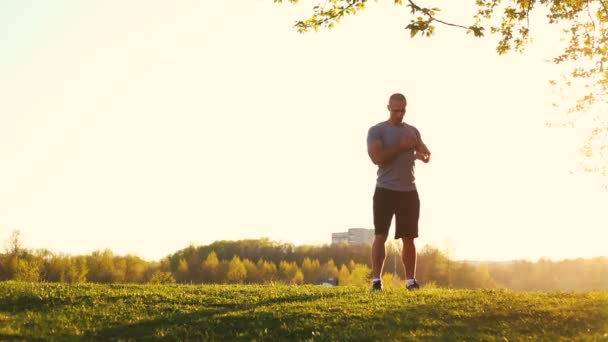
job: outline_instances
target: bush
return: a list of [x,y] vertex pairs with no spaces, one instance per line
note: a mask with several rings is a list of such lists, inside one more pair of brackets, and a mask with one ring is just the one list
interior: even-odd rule
[[170,272],[156,271],[151,277],[149,281],[150,284],[171,284],[176,282],[175,278],[173,276]]

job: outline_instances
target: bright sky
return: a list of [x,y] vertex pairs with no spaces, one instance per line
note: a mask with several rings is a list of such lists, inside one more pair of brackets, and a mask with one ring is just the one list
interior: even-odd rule
[[[26,246],[79,255],[108,247],[119,254],[133,253],[152,261],[192,244],[261,237],[298,244],[329,244],[332,232],[373,225],[371,208],[376,169],[365,152],[368,127],[389,117],[385,105],[391,92],[403,92],[409,100],[405,121],[418,127],[434,158],[430,164],[417,164],[417,182],[422,204],[418,245],[433,244],[450,250],[457,259],[495,260],[607,256],[608,194],[599,178],[571,172],[583,157],[579,150],[586,132],[579,129],[547,128],[545,122],[564,119],[550,104],[556,99],[547,81],[558,75],[552,65],[543,61],[558,52],[557,36],[538,36],[525,55],[498,56],[494,51],[496,38],[476,39],[458,29],[442,27],[433,39],[411,39],[403,28],[409,21],[408,11],[385,2],[371,3],[365,12],[346,19],[334,29],[301,35],[291,26],[311,12],[312,4],[278,5],[269,0],[193,1],[64,1],[44,2],[23,0],[0,2],[0,160],[0,240],[5,241],[13,229],[21,230]],[[448,4],[441,4],[445,20],[459,21],[472,13],[449,11]]]

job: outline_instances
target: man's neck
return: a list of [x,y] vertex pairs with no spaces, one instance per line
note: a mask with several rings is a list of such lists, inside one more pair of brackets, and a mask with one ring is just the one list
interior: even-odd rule
[[404,126],[406,124],[403,122],[393,122],[393,121],[389,119],[388,121],[387,119],[387,123],[393,126],[398,127]]

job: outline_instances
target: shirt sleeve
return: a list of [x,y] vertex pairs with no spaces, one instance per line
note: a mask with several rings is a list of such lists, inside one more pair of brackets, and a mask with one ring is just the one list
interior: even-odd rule
[[419,141],[421,141],[421,135],[418,129],[417,128],[412,126],[413,129],[416,136]]
[[372,126],[368,131],[367,140],[367,144],[369,145],[374,142],[378,140],[381,140],[382,136],[382,134],[381,130],[379,126]]

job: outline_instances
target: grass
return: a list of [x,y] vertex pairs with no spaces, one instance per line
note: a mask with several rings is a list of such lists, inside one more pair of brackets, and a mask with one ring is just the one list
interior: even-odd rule
[[313,340],[399,341],[408,340],[498,340],[557,341],[561,340],[608,341],[608,292],[580,293],[558,293],[431,289],[410,292],[401,289],[372,294],[368,289],[342,287],[229,285],[103,285],[89,284],[77,285],[0,282],[0,340],[209,340],[227,341],[240,340],[265,340],[276,341]]

